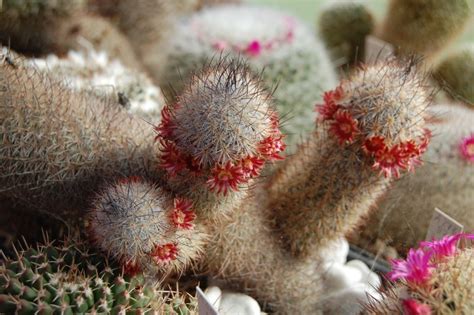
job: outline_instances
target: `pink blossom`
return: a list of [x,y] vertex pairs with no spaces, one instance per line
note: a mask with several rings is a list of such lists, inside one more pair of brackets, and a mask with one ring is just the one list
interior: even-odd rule
[[430,315],[431,313],[431,309],[429,305],[422,303],[421,303],[414,299],[409,299],[401,301],[404,308],[404,314],[409,315]]
[[474,162],[474,134],[470,134],[472,135],[466,137],[462,139],[459,147],[462,155],[466,160],[470,162]]
[[458,233],[458,234],[446,236],[439,240],[427,241],[420,242],[420,246],[428,249],[433,252],[433,253],[436,258],[440,258],[454,255],[456,249],[457,243],[463,235],[462,233]]
[[259,41],[257,40],[253,40],[247,47],[245,52],[254,57],[255,57],[259,56],[262,51],[262,47]]
[[400,279],[404,279],[409,282],[418,283],[422,283],[429,279],[431,272],[431,266],[429,262],[433,252],[426,252],[421,249],[410,249],[406,260],[396,259],[391,261],[392,267],[392,271],[388,273],[389,279],[393,281]]

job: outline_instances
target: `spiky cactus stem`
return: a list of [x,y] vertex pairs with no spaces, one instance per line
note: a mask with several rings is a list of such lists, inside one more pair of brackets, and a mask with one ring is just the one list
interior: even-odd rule
[[4,140],[0,149],[2,176],[0,180],[0,196],[19,203],[26,208],[61,213],[68,217],[76,217],[77,211],[84,211],[93,195],[101,184],[110,180],[134,175],[145,176],[159,180],[158,153],[153,143],[154,134],[149,124],[127,113],[125,109],[116,104],[108,104],[88,94],[73,92],[47,75],[27,66],[20,60],[15,60],[11,63],[4,60],[0,66],[0,138]]
[[318,247],[323,246],[329,241],[341,237],[355,227],[383,192],[392,177],[398,177],[403,169],[411,170],[420,162],[419,157],[425,151],[429,136],[424,127],[424,112],[429,100],[422,78],[418,76],[412,61],[406,66],[395,61],[362,68],[342,83],[336,90],[324,93],[325,104],[318,107],[321,123],[308,141],[302,145],[294,156],[286,161],[269,182],[269,193],[270,207],[275,213],[277,229],[282,232],[282,238],[294,255],[305,257]]

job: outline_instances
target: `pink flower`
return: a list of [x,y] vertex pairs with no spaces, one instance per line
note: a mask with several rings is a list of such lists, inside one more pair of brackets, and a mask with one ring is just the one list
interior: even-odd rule
[[259,56],[262,51],[262,47],[259,41],[257,40],[253,40],[247,47],[245,52],[251,56],[255,57]]
[[429,262],[433,252],[426,252],[421,249],[410,249],[406,260],[396,259],[391,261],[392,267],[392,271],[388,273],[389,279],[393,281],[400,279],[404,279],[409,282],[418,283],[422,283],[429,279],[431,272],[431,266]]
[[470,134],[472,135],[466,137],[461,140],[460,147],[460,151],[462,155],[466,160],[470,162],[474,162],[474,134]]
[[404,314],[409,315],[431,315],[431,309],[428,305],[421,303],[414,299],[409,299],[401,301],[404,308]]
[[215,50],[219,51],[223,51],[228,48],[228,44],[225,41],[221,40],[216,40],[212,45]]
[[456,250],[457,243],[463,235],[462,233],[458,233],[458,234],[446,236],[439,240],[427,241],[420,242],[420,246],[428,249],[433,252],[433,253],[436,258],[440,258],[448,256],[452,256]]

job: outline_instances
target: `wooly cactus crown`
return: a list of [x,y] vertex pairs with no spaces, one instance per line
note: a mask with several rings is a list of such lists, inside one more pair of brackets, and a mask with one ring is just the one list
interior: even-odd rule
[[0,267],[0,312],[7,314],[85,314],[109,313],[114,314],[136,313],[189,314],[195,310],[195,301],[185,302],[185,298],[171,291],[160,290],[158,285],[145,281],[143,275],[124,275],[118,267],[108,265],[107,257],[89,252],[88,244],[78,241],[68,240],[62,243],[47,242],[36,247],[27,247],[17,251],[15,257],[5,257]]
[[436,0],[415,1],[411,0],[391,0],[387,14],[377,34],[384,40],[392,44],[403,54],[410,54],[415,53],[431,59],[443,48],[457,37],[463,30],[469,19],[472,8],[472,2],[469,0],[454,0],[450,1]]
[[159,74],[159,84],[165,89],[170,86],[179,93],[195,68],[199,68],[209,63],[220,54],[231,56],[240,55],[246,57],[254,73],[259,73],[263,70],[264,81],[267,88],[272,88],[278,84],[279,88],[275,90],[274,96],[277,108],[282,117],[292,118],[282,126],[283,132],[288,135],[287,142],[292,146],[299,138],[303,132],[311,130],[315,115],[313,108],[314,103],[321,100],[322,92],[335,86],[336,78],[327,54],[323,46],[306,27],[294,18],[273,10],[256,7],[228,5],[205,9],[192,15],[177,26],[176,32],[168,45],[168,55],[165,68]]
[[441,62],[435,69],[434,77],[437,79],[441,86],[445,88],[448,93],[454,98],[469,105],[474,106],[474,88],[472,84],[474,77],[474,45],[472,45],[458,50],[445,58]]
[[422,166],[411,176],[407,176],[396,182],[380,204],[379,209],[369,220],[364,230],[367,236],[372,237],[376,236],[393,241],[393,245],[402,250],[412,247],[425,238],[431,217],[435,207],[440,209],[464,225],[467,231],[474,229],[474,219],[472,215],[472,209],[474,182],[474,155],[473,151],[474,143],[474,112],[469,109],[454,105],[437,105],[431,107],[429,111],[433,118],[428,125],[433,132],[432,142],[424,157],[426,163]]
[[374,22],[372,15],[364,5],[360,3],[349,2],[332,4],[324,10],[319,18],[319,33],[331,54],[334,61],[339,65],[347,64],[351,65],[364,59],[364,54],[365,40],[366,36],[373,32]]

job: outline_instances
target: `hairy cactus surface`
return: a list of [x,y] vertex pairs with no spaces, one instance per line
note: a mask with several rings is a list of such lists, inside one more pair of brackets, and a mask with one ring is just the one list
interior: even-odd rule
[[429,103],[429,98],[423,78],[418,75],[412,59],[407,65],[394,61],[361,68],[334,90],[324,93],[324,104],[317,106],[322,122],[309,140],[301,146],[296,154],[285,162],[269,183],[271,206],[275,213],[277,226],[281,231],[282,237],[294,254],[306,256],[317,246],[324,245],[327,241],[341,237],[355,227],[385,190],[390,178],[399,177],[403,170],[412,170],[420,161],[420,156],[426,149],[430,133],[425,129],[424,112]]
[[436,207],[449,215],[462,224],[468,232],[474,228],[474,219],[472,212],[474,181],[474,112],[469,109],[452,104],[431,106],[428,113],[433,117],[428,124],[434,135],[430,145],[424,157],[425,162],[414,174],[405,177],[395,183],[379,205],[379,209],[370,219],[365,227],[363,233],[368,239],[377,237],[389,240],[398,249],[403,252],[425,238],[433,212]]
[[146,282],[144,276],[139,274],[134,276],[124,275],[121,270],[109,265],[106,257],[89,252],[85,243],[69,240],[63,243],[57,243],[47,242],[43,245],[17,250],[15,258],[5,257],[0,267],[0,312],[6,314],[96,314],[100,313],[121,314],[130,313],[191,314],[195,309],[195,301],[186,302],[183,296],[173,292],[160,291],[159,287],[155,284]]
[[474,288],[472,284],[472,276],[474,272],[474,250],[470,247],[456,248],[458,242],[463,238],[466,243],[471,243],[474,235],[458,234],[444,237],[440,240],[422,242],[420,248],[410,250],[406,260],[396,260],[392,262],[392,271],[388,275],[391,280],[397,281],[395,285],[382,292],[383,298],[377,301],[372,301],[367,305],[364,314],[436,314],[471,314],[474,309]]
[[448,56],[436,67],[434,76],[440,84],[453,98],[472,106],[474,106],[474,88],[472,84],[474,80],[474,45],[461,49],[454,53]]
[[154,178],[159,177],[157,150],[153,144],[153,129],[148,123],[127,113],[125,109],[113,103],[107,103],[87,93],[80,93],[72,91],[49,75],[27,66],[20,60],[4,59],[0,67],[0,137],[3,142],[0,148],[0,167],[2,171],[0,182],[0,196],[20,203],[25,207],[54,212],[65,212],[74,217],[74,210],[84,211],[93,195],[104,181],[136,175]]
[[203,230],[200,226],[196,227],[196,215],[189,200],[178,198],[172,198],[161,189],[150,184],[138,178],[129,178],[103,190],[94,203],[89,217],[90,235],[102,250],[117,258],[129,270],[142,270],[157,276],[173,272],[182,272],[194,260],[202,253],[203,241],[206,237]]
[[469,19],[472,8],[470,0],[453,0],[449,1],[437,0],[425,0],[421,1],[413,0],[391,0],[387,14],[379,31],[379,36],[384,40],[392,44],[403,54],[410,54],[415,53],[426,57],[431,58],[460,34]]
[[245,6],[226,5],[204,9],[181,22],[168,46],[168,55],[166,67],[159,74],[159,85],[165,89],[170,86],[179,93],[195,68],[199,68],[213,62],[219,55],[234,56],[245,56],[255,74],[263,71],[264,82],[267,88],[272,88],[278,84],[279,88],[273,94],[277,109],[281,115],[291,118],[287,123],[282,125],[282,132],[288,135],[287,140],[290,147],[296,142],[304,131],[311,130],[315,116],[313,109],[314,103],[321,100],[320,96],[324,90],[332,88],[336,85],[336,77],[327,53],[323,46],[305,26],[294,18],[270,9]]
[[333,4],[324,10],[319,18],[319,32],[321,37],[325,43],[333,58],[337,64],[347,64],[352,65],[364,59],[364,54],[365,40],[366,36],[372,33],[374,26],[374,21],[372,15],[364,5],[360,3],[349,2],[345,2]]

